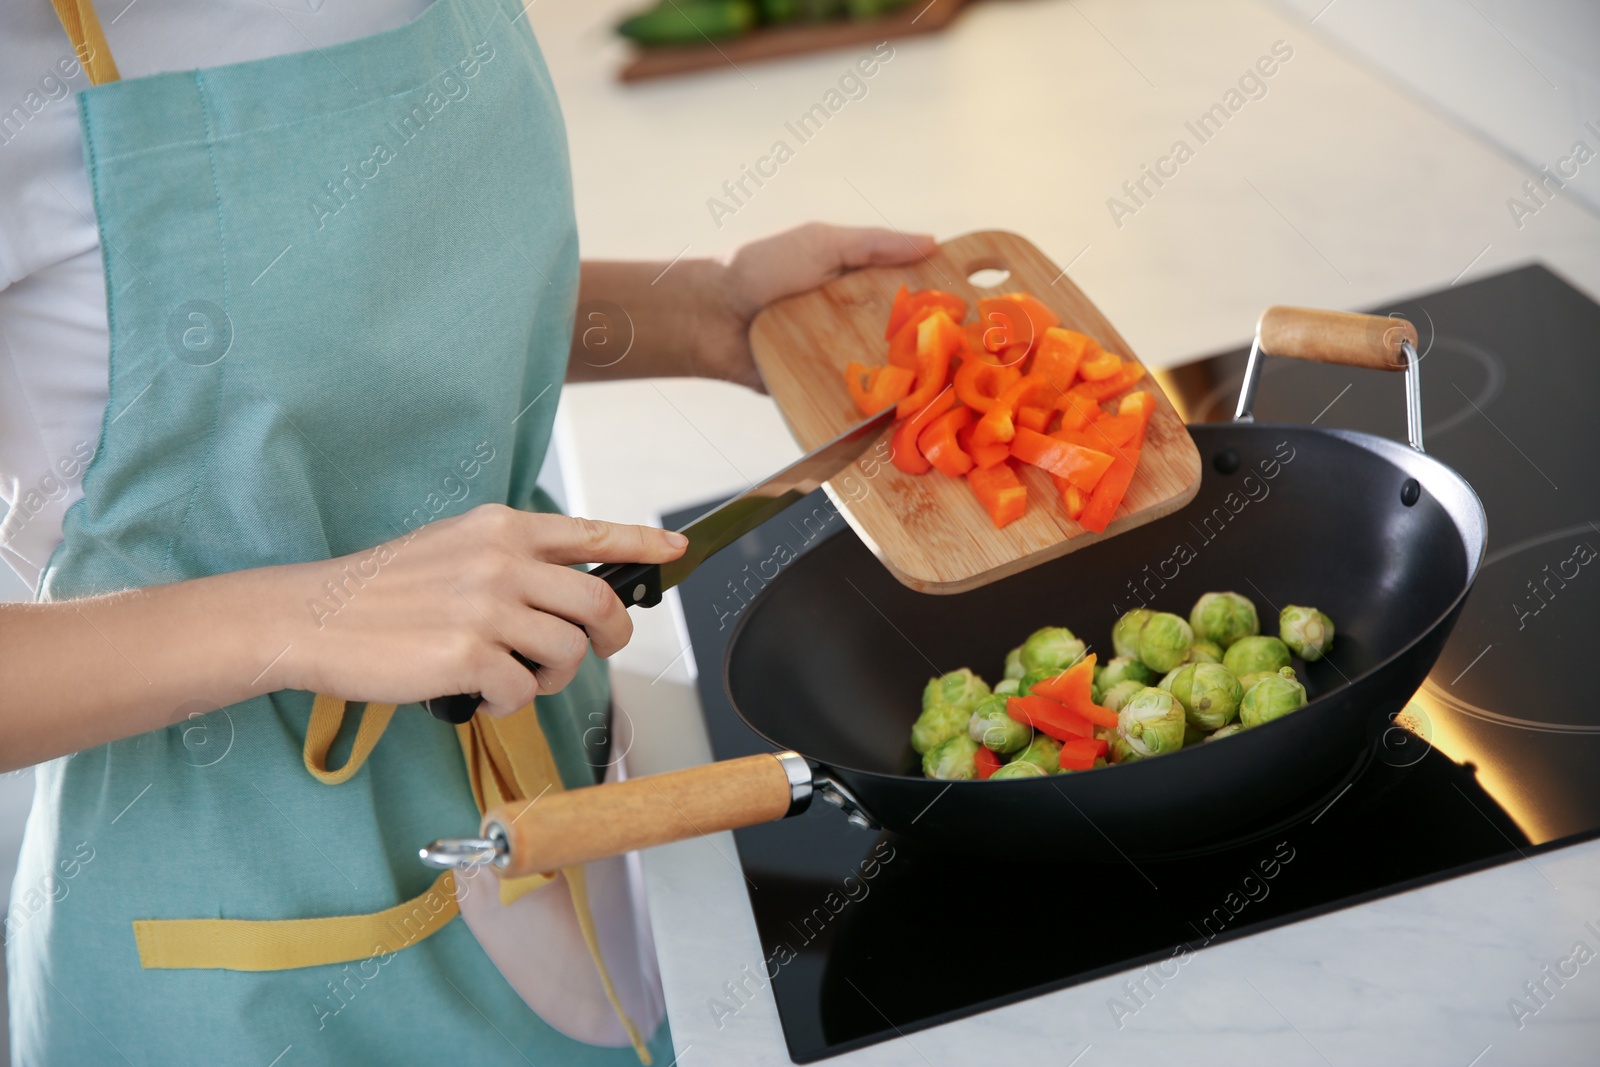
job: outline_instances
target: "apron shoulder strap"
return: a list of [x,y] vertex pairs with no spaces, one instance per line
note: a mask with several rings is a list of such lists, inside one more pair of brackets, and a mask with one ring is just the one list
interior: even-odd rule
[[51,0],[56,14],[92,84],[96,86],[121,79],[93,4],[92,0]]

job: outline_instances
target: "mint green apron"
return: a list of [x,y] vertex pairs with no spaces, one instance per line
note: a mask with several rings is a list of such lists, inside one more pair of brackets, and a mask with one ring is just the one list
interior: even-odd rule
[[[41,598],[56,600],[356,552],[486,502],[552,510],[535,481],[548,442],[571,333],[579,260],[564,129],[542,56],[514,0],[440,0],[410,25],[346,45],[219,68],[102,84],[79,95],[86,156],[106,263],[111,388],[98,448],[41,583]],[[301,761],[314,694],[287,690],[41,765],[6,931],[15,1063],[353,1064],[445,1060],[617,1065],[637,1062],[632,1050],[593,1047],[562,1036],[525,1006],[459,920],[403,948],[350,963],[266,971],[142,968],[133,923],[153,919],[291,920],[381,912],[425,893],[435,877],[416,860],[419,844],[471,830],[479,819],[455,731],[413,705],[402,706],[362,769],[338,786],[312,778]],[[592,659],[566,693],[538,701],[537,714],[565,787],[597,780],[581,738],[608,706],[603,669]],[[672,1058],[665,1024],[649,1045],[659,1064]],[[308,612],[335,606],[327,591],[308,590]],[[329,762],[351,750],[346,728]]]

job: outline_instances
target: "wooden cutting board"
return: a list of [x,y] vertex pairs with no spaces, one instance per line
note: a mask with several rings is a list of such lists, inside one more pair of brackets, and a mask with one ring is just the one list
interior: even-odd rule
[[[923,593],[957,593],[992,582],[1174,512],[1192,500],[1199,488],[1202,461],[1180,416],[1149,373],[1134,388],[1150,391],[1157,401],[1136,473],[1119,511],[1104,533],[1092,534],[1067,517],[1049,474],[1028,464],[1018,465],[1030,492],[1027,514],[1002,529],[996,529],[964,480],[934,472],[908,476],[888,463],[888,437],[826,487],[856,532],[901,582]],[[1087,334],[1124,358],[1135,358],[1126,341],[1056,265],[1023,237],[1002,231],[980,231],[946,241],[926,260],[909,266],[856,270],[818,289],[773,304],[757,315],[749,335],[758,367],[800,447],[810,451],[862,419],[846,388],[843,371],[850,360],[876,366],[887,361],[885,327],[897,286],[943,289],[968,300],[970,322],[980,298],[1021,290],[1034,294],[1061,318],[1063,326]],[[997,287],[981,289],[967,281],[970,274],[983,269],[1011,272]]]

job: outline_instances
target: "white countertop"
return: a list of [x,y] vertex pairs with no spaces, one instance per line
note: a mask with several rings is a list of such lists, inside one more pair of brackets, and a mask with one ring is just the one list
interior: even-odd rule
[[[1020,231],[1064,266],[1149,364],[1168,365],[1242,343],[1262,308],[1275,303],[1348,308],[1379,304],[1537,258],[1592,295],[1600,293],[1600,220],[1561,196],[1516,229],[1505,204],[1528,176],[1511,159],[1318,38],[1304,16],[1252,3],[1030,2],[976,4],[943,36],[897,42],[893,60],[720,229],[704,203],[784,133],[783,123],[820,99],[858,53],[848,51],[625,88],[610,79],[621,52],[607,30],[623,4],[534,6],[531,13],[567,114],[585,256],[705,255],[809,218],[954,234],[987,227]],[[1600,953],[1600,841],[1365,904],[1202,951],[1119,1028],[1108,1005],[1131,975],[1092,982],[839,1057],[850,1064],[1050,1063],[1519,1064],[1593,1062],[1600,1037],[1600,962],[1586,965],[1519,1029],[1507,1003],[1581,942]],[[798,455],[770,401],[717,383],[673,381],[568,388],[557,427],[569,504],[578,513],[634,523],[734,490]],[[730,834],[654,849],[645,855],[653,921],[679,1059],[689,1067],[788,1063],[774,1004],[765,990],[719,1028],[707,1002],[763,959]],[[635,774],[665,770],[710,759],[684,643],[668,610],[635,612],[636,638],[613,662],[618,706],[633,721]],[[1294,57],[1118,229],[1105,203],[1185,132],[1276,41],[1289,42]]]

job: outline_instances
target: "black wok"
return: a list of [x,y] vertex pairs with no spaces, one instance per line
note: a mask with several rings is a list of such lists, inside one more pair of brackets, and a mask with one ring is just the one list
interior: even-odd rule
[[[803,807],[814,791],[844,807],[857,821],[984,856],[998,850],[1049,851],[1096,859],[1174,854],[1220,845],[1326,797],[1358,767],[1432,668],[1479,569],[1487,533],[1483,507],[1465,479],[1421,450],[1414,332],[1389,320],[1274,309],[1262,318],[1240,402],[1241,422],[1190,426],[1205,469],[1195,500],[1171,515],[979,589],[947,596],[921,595],[896,582],[852,532],[842,531],[793,562],[744,612],[728,646],[724,674],[733,705],[749,726],[783,752],[564,794],[524,820],[521,809],[489,814],[484,836],[500,841],[498,864],[516,873],[783,816]],[[1183,614],[1203,591],[1234,589],[1256,600],[1269,634],[1282,604],[1315,604],[1337,621],[1338,638],[1323,661],[1296,665],[1311,697],[1307,707],[1257,728],[1155,758],[1073,774],[999,782],[926,780],[908,740],[928,677],[966,665],[993,678],[1009,649],[1040,625],[1066,625],[1108,657],[1109,631],[1119,614],[1142,603]],[[1406,371],[1411,447],[1357,432],[1247,421],[1262,351]]]

